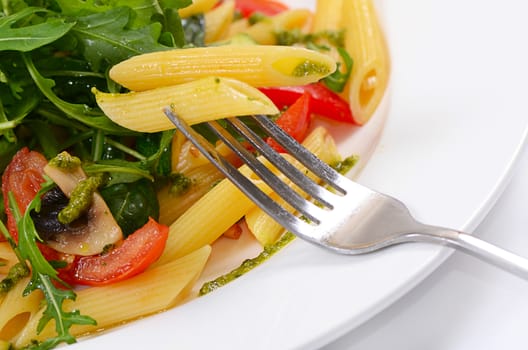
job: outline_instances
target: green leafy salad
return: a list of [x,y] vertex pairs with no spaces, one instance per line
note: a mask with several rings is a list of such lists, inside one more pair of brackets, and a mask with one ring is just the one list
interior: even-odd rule
[[[0,2],[0,173],[4,171],[15,154],[23,148],[39,149],[47,159],[53,158],[64,149],[71,149],[86,165],[84,169],[90,178],[99,174],[108,174],[102,194],[126,236],[145,224],[149,216],[156,217],[158,210],[155,183],[170,181],[170,143],[173,131],[144,135],[121,127],[115,124],[100,111],[90,90],[94,87],[106,91],[117,92],[123,89],[108,78],[107,73],[111,66],[132,56],[147,52],[165,50],[188,45],[203,46],[204,23],[201,14],[181,21],[177,10],[191,4],[191,0],[114,0],[110,1],[52,0],[11,0]],[[24,293],[28,294],[39,288],[45,295],[47,308],[39,324],[40,330],[52,319],[55,323],[57,337],[29,346],[41,349],[52,348],[61,342],[70,343],[76,341],[69,332],[71,325],[93,323],[91,317],[80,315],[78,311],[66,312],[62,307],[64,300],[76,298],[74,292],[64,288],[64,282],[60,281],[54,266],[43,257],[35,244],[40,238],[35,229],[36,221],[28,215],[32,208],[40,206],[39,194],[25,213],[21,213],[14,200],[0,198],[0,227],[2,233],[12,244],[21,261],[0,284],[0,293],[4,293],[29,272],[28,261],[32,269],[31,280]],[[19,228],[18,247],[4,225],[6,221],[4,203],[9,203]],[[40,194],[48,191],[54,184],[43,185]]]
[[[14,317],[5,328],[0,314],[0,350],[24,346],[29,349],[51,349],[60,344],[74,344],[77,329],[97,325],[98,319],[71,307],[82,292],[73,287],[80,285],[99,287],[122,282],[142,273],[152,272],[154,281],[164,282],[153,271],[158,263],[167,269],[202,270],[209,256],[212,242],[238,224],[245,212],[233,214],[234,219],[218,235],[205,238],[194,246],[183,239],[174,238],[173,223],[202,196],[218,188],[223,177],[203,156],[199,159],[175,130],[157,129],[143,133],[126,128],[117,119],[108,117],[101,101],[114,108],[123,97],[149,94],[110,78],[110,69],[134,56],[185,48],[199,56],[206,45],[206,14],[180,16],[181,10],[193,4],[193,0],[0,0],[0,310],[9,293],[18,287],[18,298],[38,295],[26,319]],[[350,80],[353,62],[344,47],[342,31],[306,34],[296,30],[272,32],[276,40],[275,50],[282,45],[293,46],[281,59],[266,66],[262,76],[281,74],[305,83],[255,86],[231,77],[206,77],[212,85],[201,89],[220,96],[216,89],[223,88],[237,100],[268,108],[265,112],[238,113],[255,130],[247,114],[269,114],[283,129],[300,142],[307,139],[313,114],[357,126],[348,101],[341,96]],[[205,285],[199,293],[205,294],[234,279],[268,258],[294,238],[278,226],[278,233],[256,239],[263,249],[259,256],[245,261],[238,269]],[[352,166],[356,158],[341,159],[327,130],[320,131],[314,140],[330,165]],[[244,11],[258,2],[219,1],[210,4],[228,7],[252,25],[273,15],[256,13],[250,19]],[[237,44],[251,57],[258,41],[241,35],[229,42],[216,42],[214,46],[232,45],[219,56],[224,57]],[[9,343],[27,323],[44,340],[38,341],[31,336],[21,345]],[[199,123],[192,126],[213,143],[216,136]],[[188,171],[204,179],[200,186],[181,169]],[[204,103],[202,107],[219,119],[216,109]],[[173,306],[163,306],[130,318],[143,316]],[[143,118],[144,111],[135,109],[144,125],[152,122]],[[228,117],[234,111],[231,102],[225,102]],[[236,165],[238,161],[231,151],[225,156]],[[189,272],[187,284],[195,283],[198,278]],[[234,201],[218,196],[221,206]],[[273,14],[287,10],[286,5],[280,5]],[[173,201],[161,208],[165,197],[171,197]],[[173,248],[179,244],[185,248],[178,252]],[[248,212],[252,203],[245,197]],[[310,19],[309,10],[304,11],[305,18]],[[215,69],[218,61],[210,58]],[[201,105],[193,100],[187,105]],[[54,336],[46,335],[51,327]],[[108,326],[124,321],[114,320]]]

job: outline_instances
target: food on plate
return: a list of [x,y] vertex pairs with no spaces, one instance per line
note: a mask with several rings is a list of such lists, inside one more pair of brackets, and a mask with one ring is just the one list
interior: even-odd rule
[[[388,55],[371,0],[318,0],[316,10],[292,8],[276,0],[202,0],[170,2],[118,0],[110,3],[55,0],[52,5],[33,6],[32,0],[0,3],[0,148],[1,195],[0,210],[0,347],[51,349],[62,343],[73,344],[78,337],[159,312],[211,291],[256,266],[289,242],[293,237],[257,207],[204,158],[165,117],[163,108],[170,108],[188,122],[261,189],[273,197],[272,190],[209,132],[202,122],[234,116],[261,115],[269,117],[311,151],[330,165],[347,168],[355,164],[355,155],[343,159],[329,130],[317,121],[356,129],[370,120],[385,91],[389,74]],[[239,258],[237,269],[214,270],[219,258],[212,257],[243,236],[256,252]],[[300,169],[306,170],[287,154],[283,156]],[[282,152],[281,147],[268,138],[269,145]]]

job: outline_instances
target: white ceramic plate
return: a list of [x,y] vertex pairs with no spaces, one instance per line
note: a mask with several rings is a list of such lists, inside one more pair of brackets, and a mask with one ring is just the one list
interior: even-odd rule
[[[528,108],[525,99],[528,76],[528,47],[525,43],[528,23],[524,18],[528,5],[517,0],[467,2],[455,0],[387,0],[378,2],[392,56],[391,92],[385,106],[388,119],[377,148],[358,178],[359,182],[400,198],[407,204],[418,219],[430,223],[470,231],[477,225],[500,194],[526,135],[528,116]],[[412,288],[444,260],[450,253],[449,249],[422,244],[414,244],[392,248],[372,255],[355,257],[337,256],[297,240],[268,262],[216,292],[167,312],[144,319],[93,338],[83,340],[70,349],[107,349],[125,346],[129,349],[161,348],[166,349],[302,349],[317,348],[365,321]],[[295,5],[314,4],[307,1],[287,1]]]

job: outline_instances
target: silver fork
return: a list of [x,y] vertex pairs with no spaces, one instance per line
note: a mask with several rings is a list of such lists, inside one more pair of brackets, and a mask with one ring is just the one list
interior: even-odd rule
[[[345,177],[323,162],[292,138],[266,116],[248,116],[296,159],[323,181],[323,186],[314,182],[268,145],[261,137],[238,118],[230,118],[224,120],[230,128],[231,132],[215,121],[207,123],[211,130],[228,146],[266,183],[282,198],[300,213],[300,216],[292,214],[263,192],[218,153],[210,143],[167,108],[165,113],[175,126],[231,181],[257,205],[286,229],[302,239],[339,253],[351,255],[368,253],[397,244],[411,242],[427,242],[449,246],[463,251],[528,280],[528,260],[468,234],[456,230],[423,224],[414,219],[405,205],[396,199],[363,186]],[[246,140],[288,178],[313,199],[307,201],[266,167],[236,139],[240,137]],[[233,137],[233,131],[239,134],[237,138]]]

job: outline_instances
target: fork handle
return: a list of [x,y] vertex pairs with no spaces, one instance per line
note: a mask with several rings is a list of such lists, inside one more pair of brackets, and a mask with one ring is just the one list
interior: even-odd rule
[[421,237],[426,241],[434,243],[440,243],[465,252],[495,266],[512,273],[524,279],[528,279],[528,259],[525,258],[492,244],[476,237],[463,232],[429,226],[426,234]]

